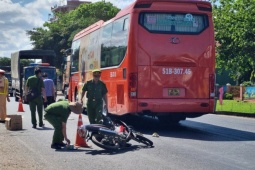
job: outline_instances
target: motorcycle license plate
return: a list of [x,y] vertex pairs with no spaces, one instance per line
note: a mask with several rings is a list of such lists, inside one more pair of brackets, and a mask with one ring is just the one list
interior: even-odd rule
[[169,88],[168,91],[168,96],[179,96],[180,94],[180,89],[178,88]]

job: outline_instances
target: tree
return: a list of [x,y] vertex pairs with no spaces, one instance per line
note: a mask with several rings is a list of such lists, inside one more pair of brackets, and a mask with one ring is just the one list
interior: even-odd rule
[[100,20],[104,20],[104,21],[108,20],[116,15],[119,10],[118,8],[114,6],[109,2],[101,1],[103,2],[99,2],[87,4],[83,4],[74,10],[67,13],[55,13],[58,19],[57,21],[49,23],[49,22],[44,23],[44,28],[34,28],[26,32],[30,37],[30,39],[33,43],[35,49],[54,50],[57,56],[55,63],[57,68],[61,68],[62,59],[64,49],[70,48],[72,40],[75,34],[92,24]]
[[11,64],[11,59],[7,57],[0,57],[0,66],[10,66]]
[[28,59],[21,59],[20,62],[20,68],[22,68],[26,66],[29,66],[31,62],[32,63],[35,61]]
[[[0,67],[1,67],[0,69],[6,70],[10,71],[11,69],[11,58],[5,57],[0,57]],[[33,62],[33,60],[25,59],[21,59],[20,62],[20,68],[23,68],[24,66],[28,66],[29,64]]]
[[215,30],[215,36],[218,43],[217,50],[217,67],[225,69],[230,71],[230,76],[238,80],[239,76],[243,77],[248,74],[248,75],[252,76],[251,73],[255,71],[255,56],[254,58],[255,50],[255,17],[253,17],[255,14],[255,1],[245,0],[219,0],[216,6],[216,0],[213,1],[214,5],[213,11]]

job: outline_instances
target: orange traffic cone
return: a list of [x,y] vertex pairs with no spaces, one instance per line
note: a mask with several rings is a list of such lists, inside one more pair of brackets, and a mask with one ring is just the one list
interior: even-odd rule
[[[78,147],[91,147],[89,146],[88,146],[85,140],[81,137],[80,137],[78,133],[76,133],[76,137],[75,146]],[[82,116],[83,115],[79,114],[78,121],[78,127],[82,125],[83,125]]]
[[25,112],[23,108],[22,102],[22,98],[20,97],[19,101],[18,112]]

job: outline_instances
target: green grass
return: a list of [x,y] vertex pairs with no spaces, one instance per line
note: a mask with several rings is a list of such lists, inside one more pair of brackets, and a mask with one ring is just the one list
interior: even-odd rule
[[246,113],[255,114],[255,103],[245,101],[229,100],[223,100],[223,104],[221,106],[218,99],[217,101],[216,110],[216,111],[233,112]]

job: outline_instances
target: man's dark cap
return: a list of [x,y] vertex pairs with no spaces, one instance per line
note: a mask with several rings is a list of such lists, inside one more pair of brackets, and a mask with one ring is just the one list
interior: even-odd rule
[[34,72],[36,75],[40,73],[41,73],[41,69],[38,67],[37,66],[34,70]]

